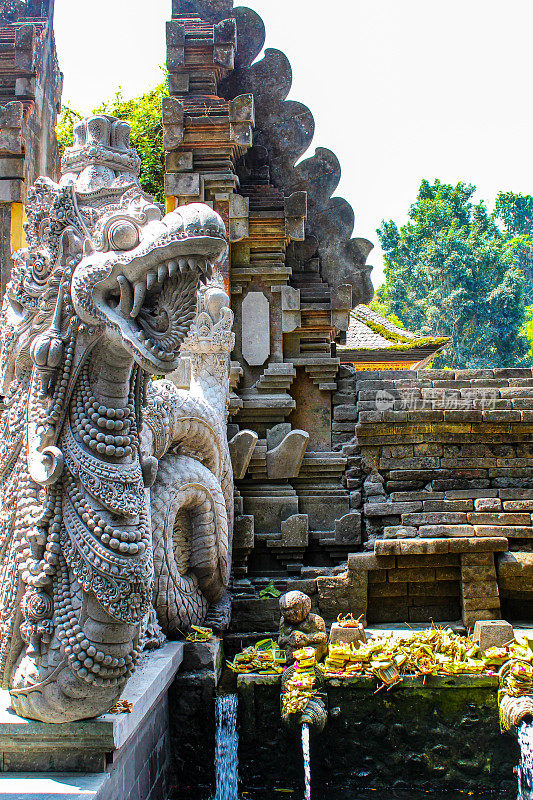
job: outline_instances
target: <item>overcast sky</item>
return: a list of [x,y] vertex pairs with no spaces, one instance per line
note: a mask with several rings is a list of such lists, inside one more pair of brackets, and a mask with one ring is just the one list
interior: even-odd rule
[[[267,30],[267,46],[282,49],[291,60],[294,76],[291,97],[307,104],[315,115],[316,131],[313,146],[327,146],[337,153],[344,171],[339,191],[354,207],[356,218],[355,234],[369,239],[377,245],[367,260],[374,265],[374,285],[382,281],[382,260],[375,231],[382,219],[393,219],[402,224],[422,178],[472,182],[478,187],[478,195],[491,206],[499,189],[533,194],[531,83],[531,43],[533,11],[532,0],[446,0],[304,0],[249,0],[246,4],[263,16]],[[56,0],[55,29],[61,67],[65,75],[63,100],[80,111],[88,111],[121,87],[125,96],[133,96],[159,81],[164,60],[164,22],[170,18],[170,0]]]

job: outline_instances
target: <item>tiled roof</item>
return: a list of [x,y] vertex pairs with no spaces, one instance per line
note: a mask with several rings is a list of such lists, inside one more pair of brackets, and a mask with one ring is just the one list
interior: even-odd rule
[[444,343],[444,337],[424,337],[401,328],[391,322],[365,305],[358,305],[351,311],[350,322],[346,335],[346,344],[336,346],[339,351],[350,350],[394,350],[403,345],[417,347],[419,343],[422,348],[440,349]]

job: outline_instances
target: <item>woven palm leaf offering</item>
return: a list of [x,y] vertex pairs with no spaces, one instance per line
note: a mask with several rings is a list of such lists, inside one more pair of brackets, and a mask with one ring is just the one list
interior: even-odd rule
[[282,674],[286,660],[286,655],[272,639],[266,639],[258,642],[253,646],[246,648],[234,658],[233,662],[227,661],[227,665],[229,669],[236,673],[243,674],[255,673],[264,674]]
[[406,677],[440,675],[471,674],[494,674],[510,658],[521,658],[530,659],[533,654],[526,640],[516,640],[503,647],[491,647],[482,655],[477,644],[467,637],[455,633],[449,628],[433,627],[427,630],[393,634],[374,635],[367,643],[342,643],[330,644],[324,664],[319,666],[325,678],[377,677],[384,685],[391,686]]
[[318,697],[318,692],[316,688],[316,665],[315,648],[307,647],[294,652],[295,662],[290,669],[292,674],[284,685],[281,699],[282,703],[282,715],[302,713],[312,699]]

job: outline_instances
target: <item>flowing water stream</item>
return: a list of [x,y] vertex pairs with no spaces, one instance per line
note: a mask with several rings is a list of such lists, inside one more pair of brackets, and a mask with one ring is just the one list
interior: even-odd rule
[[521,755],[520,762],[518,766],[518,800],[533,800],[533,722],[523,722],[520,726],[518,732],[518,740],[521,751]]
[[302,740],[302,747],[304,767],[305,785],[305,793],[304,800],[311,800],[311,778],[310,755],[310,733],[308,724],[303,724],[301,732]]
[[216,792],[214,800],[238,800],[238,736],[236,724],[237,720],[237,709],[238,699],[236,694],[218,695],[216,702],[216,744],[215,759],[216,781]]

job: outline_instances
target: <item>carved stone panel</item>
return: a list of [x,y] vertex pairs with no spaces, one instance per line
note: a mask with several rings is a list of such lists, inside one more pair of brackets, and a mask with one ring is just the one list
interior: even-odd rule
[[262,292],[249,292],[244,299],[242,305],[242,355],[250,366],[259,366],[265,363],[270,354],[270,313],[268,300]]

